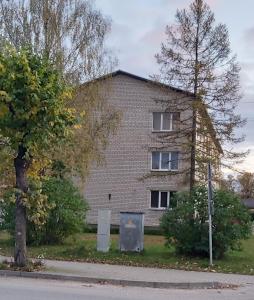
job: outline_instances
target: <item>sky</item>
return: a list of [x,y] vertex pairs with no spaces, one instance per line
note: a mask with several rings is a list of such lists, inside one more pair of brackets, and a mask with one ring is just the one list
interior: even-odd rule
[[[95,5],[105,15],[111,18],[112,22],[112,29],[107,39],[107,46],[112,49],[119,62],[117,69],[121,69],[128,72],[148,78],[151,75],[158,74],[159,70],[154,55],[159,52],[161,43],[165,41],[165,25],[174,23],[177,8],[187,8],[192,1],[186,0],[95,0]],[[232,53],[236,54],[241,67],[241,84],[243,95],[238,110],[242,117],[247,118],[247,125],[240,132],[246,134],[246,141],[234,147],[236,150],[251,150],[250,155],[239,168],[247,171],[254,172],[254,130],[252,129],[254,126],[254,19],[253,15],[254,7],[254,0],[207,0],[207,1],[215,15],[216,22],[226,24],[229,31]]]

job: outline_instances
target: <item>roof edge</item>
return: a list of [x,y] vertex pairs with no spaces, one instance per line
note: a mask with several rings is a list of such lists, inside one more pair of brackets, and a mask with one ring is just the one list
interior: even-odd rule
[[119,75],[127,76],[134,79],[141,81],[159,86],[166,88],[168,88],[176,92],[180,92],[192,97],[195,97],[193,93],[177,88],[160,82],[150,79],[143,77],[127,72],[120,69],[117,70],[112,72],[97,78],[91,81],[103,80],[111,77],[115,77]]
[[[167,88],[173,91],[186,94],[188,96],[195,98],[195,97],[194,93],[177,88],[157,81],[150,79],[145,78],[119,69],[117,70],[112,72],[101,76],[90,81],[83,83],[87,84],[102,80],[105,80],[109,78],[115,77],[119,75],[127,76],[134,79],[147,83],[155,85],[159,87]],[[219,141],[216,136],[216,132],[212,123],[211,118],[206,108],[205,109],[205,113],[209,120],[210,125],[214,134],[213,138],[216,145],[220,153],[223,154],[223,150],[221,145]]]

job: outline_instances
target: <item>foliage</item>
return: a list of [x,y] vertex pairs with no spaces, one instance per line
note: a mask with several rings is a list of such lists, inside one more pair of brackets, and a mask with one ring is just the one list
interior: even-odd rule
[[[101,162],[103,158],[103,151],[106,145],[110,134],[114,132],[119,122],[119,114],[113,107],[109,105],[99,89],[98,82],[92,80],[111,71],[116,64],[116,60],[105,46],[105,39],[111,28],[111,21],[98,10],[91,1],[83,0],[51,0],[47,1],[21,0],[2,0],[0,6],[0,29],[1,47],[7,42],[18,50],[29,46],[33,52],[50,60],[56,70],[60,71],[67,82],[73,86],[73,101],[68,103],[69,109],[75,109],[76,115],[80,122],[76,129],[65,143],[54,149],[54,160],[61,161],[66,167],[66,171],[74,175],[85,177],[92,162]],[[31,167],[33,174],[50,171],[51,155],[49,161],[45,158],[38,161]],[[13,182],[11,177],[5,177],[5,185]],[[81,83],[90,81],[89,85]]]
[[52,178],[43,182],[43,191],[48,197],[48,201],[54,205],[54,208],[50,211],[48,219],[45,226],[38,230],[35,225],[32,231],[31,228],[30,242],[45,243],[49,244],[61,242],[67,237],[76,233],[80,232],[84,229],[86,212],[88,207],[84,199],[80,194],[78,189],[74,186],[72,182],[65,179]]
[[226,178],[221,178],[220,183],[220,187],[223,189],[233,193],[237,193],[238,191],[238,183],[234,175],[230,174],[225,177]]
[[[10,46],[3,49],[0,55],[0,105],[1,109],[0,122],[0,154],[5,163],[1,165],[1,177],[5,178],[0,187],[0,192],[14,184],[13,178],[15,178],[13,166],[13,160],[18,154],[22,147],[24,151],[24,157],[27,162],[28,172],[28,176],[37,180],[39,179],[39,171],[51,165],[50,156],[52,154],[51,149],[68,136],[77,120],[73,110],[66,106],[72,95],[72,91],[65,83],[58,71],[53,68],[49,61],[39,56],[34,54],[29,50],[23,50],[18,52]],[[24,204],[29,205],[27,201],[24,196]],[[28,199],[32,200],[32,196]]]
[[[38,180],[43,176],[43,169],[46,168],[53,156],[52,153],[60,143],[72,134],[74,127],[79,122],[73,109],[68,108],[68,101],[72,96],[72,91],[66,84],[61,73],[55,69],[50,61],[42,56],[33,53],[31,49],[23,49],[17,50],[9,45],[1,50],[0,57],[0,106],[1,110],[0,121],[0,131],[1,145],[0,154],[9,155],[5,163],[7,163],[7,169],[10,169],[9,163],[14,164],[15,172],[12,168],[13,179],[16,181],[15,190],[16,203],[15,216],[16,231],[15,240],[15,252],[14,257],[16,265],[23,266],[27,265],[26,248],[26,210],[35,212],[30,218],[35,224],[44,224],[49,206],[47,203],[47,198],[41,192],[40,188],[36,188],[36,193],[28,185],[28,177]],[[1,193],[3,189],[1,186]]]
[[2,192],[6,187],[10,186],[14,186],[15,183],[13,173],[13,151],[9,148],[4,147],[5,142],[6,144],[6,139],[4,139],[0,134],[0,158],[1,162],[0,167],[0,198],[1,196]]
[[[72,182],[65,179],[50,178],[44,180],[41,187],[43,195],[47,198],[50,208],[46,210],[47,214],[44,225],[33,222],[32,216],[35,215],[28,209],[28,219],[27,242],[29,244],[39,245],[50,244],[55,244],[63,242],[65,238],[74,234],[81,232],[84,228],[86,212],[88,208],[86,203],[76,187],[74,186]],[[15,207],[12,199],[12,192],[5,193],[4,201],[1,203],[0,208],[3,214],[3,218],[2,229],[8,230],[13,236],[14,230],[14,215]]]
[[[34,54],[29,49],[25,50],[17,51],[11,47],[5,47],[0,55],[0,105],[1,109],[0,122],[0,152],[1,158],[5,158],[3,173],[8,172],[8,177],[12,178],[10,182],[5,182],[13,184],[15,176],[13,168],[13,159],[23,152],[23,158],[26,162],[28,176],[35,179],[39,179],[39,172],[46,166],[50,165],[50,157],[52,153],[49,149],[53,151],[54,147],[68,136],[77,120],[73,109],[68,108],[67,104],[70,99],[72,94],[70,89],[65,83],[59,72],[54,69],[48,60]],[[34,206],[35,198],[32,194],[23,195],[21,190],[18,192],[22,195],[24,204]]]
[[[186,173],[191,174],[192,186],[196,178],[203,179],[206,173],[206,164],[208,160],[212,161],[214,166],[218,166],[218,158],[222,153],[220,144],[223,148],[224,164],[229,167],[238,162],[246,156],[248,152],[237,152],[231,146],[241,142],[245,137],[238,136],[236,131],[246,123],[237,112],[236,109],[241,98],[240,83],[240,68],[235,56],[231,53],[228,31],[225,24],[216,24],[214,14],[207,3],[203,0],[194,0],[187,9],[178,9],[175,16],[175,23],[166,26],[166,41],[162,43],[161,50],[156,56],[157,61],[160,66],[160,74],[153,77],[158,81],[191,93],[180,95],[176,93],[166,105],[165,100],[161,100],[166,106],[166,111],[177,111],[182,112],[181,125],[181,130],[167,136],[168,143],[181,145],[189,155],[184,155],[183,159],[192,162]],[[186,114],[193,110],[192,116]],[[190,99],[191,95],[195,96]]]
[[[28,217],[36,224],[43,224],[47,214],[47,210],[51,207],[47,203],[47,199],[38,188],[36,193],[31,193],[27,183],[27,177],[34,180],[38,181],[51,170],[51,164],[56,160],[61,160],[71,174],[85,175],[92,160],[97,158],[101,150],[105,148],[109,134],[113,131],[118,120],[118,114],[108,106],[106,111],[104,106],[97,98],[98,94],[97,89],[92,89],[93,97],[88,93],[77,101],[73,101],[74,96],[73,89],[67,85],[63,75],[49,59],[47,55],[31,50],[31,46],[25,49],[10,46],[2,47],[0,58],[0,157],[4,162],[0,169],[1,173],[0,180],[0,193],[4,192],[7,188],[14,185],[16,180],[16,215],[23,219],[15,222],[21,226],[17,230],[22,233],[16,236],[20,241],[15,252],[20,255],[20,265],[26,265],[25,252],[25,210],[34,211],[33,216]],[[99,109],[101,118],[94,117],[94,111]],[[88,99],[93,99],[95,104],[89,103]],[[15,167],[14,173],[13,162]]]
[[225,189],[233,192],[240,196],[241,199],[246,199],[253,198],[254,196],[254,173],[246,172],[242,172],[241,174],[240,172],[238,176],[230,174],[225,178],[221,180],[221,186]]
[[[171,210],[167,210],[161,219],[161,227],[166,238],[167,245],[174,245],[178,253],[194,256],[205,256],[209,254],[208,222],[207,195],[207,189],[201,186],[196,188],[190,193],[185,192],[177,193],[175,196],[178,204],[176,209]],[[216,259],[224,256],[225,252],[231,249],[236,250],[240,250],[241,245],[240,240],[248,238],[251,231],[251,226],[250,217],[247,211],[237,196],[227,191],[219,190],[215,190],[213,197],[214,204],[213,227],[213,253]]]
[[51,60],[56,68],[64,74],[68,81],[76,84],[103,74],[106,69],[110,68],[114,60],[111,56],[109,50],[105,48],[105,38],[111,27],[110,19],[102,15],[100,11],[96,9],[91,1],[83,0],[51,0],[47,1],[23,0],[1,0],[0,11],[1,16],[0,25],[0,35],[3,41],[7,41],[17,49],[30,46],[36,54],[42,55]]
[[39,227],[44,225],[48,217],[49,211],[54,207],[54,203],[48,201],[48,197],[43,190],[41,181],[34,180],[30,180],[29,188],[27,192],[23,192],[17,188],[11,189],[5,193],[4,198],[1,203],[2,211],[8,211],[8,216],[6,216],[7,219],[6,224],[13,224],[13,231],[14,229],[14,222],[15,218],[14,211],[16,199],[17,196],[21,197],[23,205],[26,207],[28,221],[32,224],[33,223]]
[[75,128],[75,130],[66,143],[55,151],[55,161],[62,161],[65,169],[65,173],[70,174],[73,176],[85,178],[89,172],[91,163],[102,163],[104,159],[104,151],[112,134],[116,133],[121,117],[121,112],[111,105],[107,103],[108,91],[110,88],[108,85],[107,90],[103,89],[102,82],[99,80],[82,85],[75,89],[75,96],[69,107],[75,108],[77,119],[79,120],[79,124]]
[[74,119],[73,112],[66,107],[66,100],[71,98],[71,94],[58,72],[54,70],[49,62],[41,57],[33,54],[30,50],[25,50],[18,52],[9,46],[1,52],[0,59],[0,104],[1,108],[0,125],[1,135],[6,138],[5,145],[16,151],[18,147],[21,143],[27,149],[27,153],[31,156],[36,156],[41,150],[49,147],[56,136],[60,138],[66,135],[67,126],[72,126]]
[[243,174],[238,175],[237,180],[240,186],[240,195],[242,199],[253,198],[254,196],[254,173],[247,172],[241,173]]
[[42,262],[40,260],[36,261],[29,261],[26,267],[20,267],[16,266],[14,262],[12,261],[5,260],[1,263],[0,264],[0,270],[4,270],[19,271],[27,272],[42,271],[44,270],[44,266]]

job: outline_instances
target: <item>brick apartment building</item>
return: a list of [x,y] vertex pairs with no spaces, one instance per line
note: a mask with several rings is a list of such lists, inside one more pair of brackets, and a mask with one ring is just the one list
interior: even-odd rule
[[[145,212],[145,226],[158,226],[160,218],[165,208],[176,206],[172,196],[175,191],[189,190],[189,178],[183,170],[187,170],[190,166],[190,159],[185,159],[183,147],[185,137],[179,137],[170,143],[163,143],[163,137],[179,129],[185,119],[185,126],[190,126],[192,114],[191,109],[180,109],[185,103],[193,100],[191,94],[166,86],[157,83],[138,76],[121,71],[117,71],[98,80],[101,86],[101,90],[105,95],[108,102],[121,112],[121,122],[116,134],[111,137],[105,152],[105,161],[101,166],[94,165],[85,184],[84,195],[90,206],[87,219],[88,224],[97,224],[98,209],[106,208],[111,210],[112,220],[111,224],[118,225],[120,211]],[[171,110],[166,109],[165,103],[170,103],[170,99],[175,103],[176,99],[180,99],[178,107]],[[219,144],[215,142],[214,147],[218,153],[218,158],[222,151]]]

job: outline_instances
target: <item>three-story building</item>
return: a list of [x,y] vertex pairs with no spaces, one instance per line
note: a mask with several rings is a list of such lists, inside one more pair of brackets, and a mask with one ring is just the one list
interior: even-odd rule
[[[165,209],[176,206],[173,196],[175,192],[189,189],[189,171],[190,167],[189,134],[192,122],[192,106],[193,96],[189,93],[121,71],[117,71],[109,75],[99,79],[100,89],[109,103],[121,112],[121,122],[116,134],[111,137],[104,154],[106,159],[103,164],[93,166],[85,184],[84,195],[90,206],[87,219],[88,224],[97,224],[98,209],[110,209],[112,213],[112,224],[119,225],[119,212],[124,211],[145,212],[145,226],[158,226],[160,217]],[[219,154],[218,142],[215,146]]]

